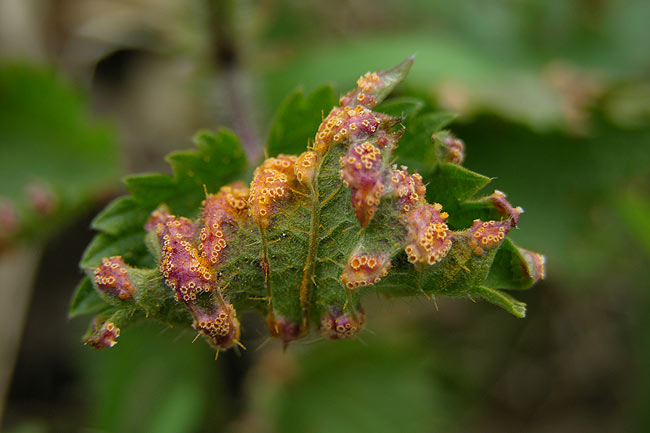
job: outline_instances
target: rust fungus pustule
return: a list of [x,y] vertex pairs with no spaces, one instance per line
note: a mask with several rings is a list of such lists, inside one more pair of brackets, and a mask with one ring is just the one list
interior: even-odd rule
[[432,134],[431,138],[438,160],[442,163],[449,163],[457,165],[461,165],[465,157],[465,146],[463,141],[450,134],[449,131],[440,131]]
[[409,212],[405,217],[407,229],[407,240],[405,251],[410,262],[416,264],[426,264],[431,265],[439,261],[447,255],[452,245],[452,241],[451,232],[444,220],[448,217],[446,212],[441,212],[442,206],[437,203],[432,205],[428,203],[417,207]]
[[[357,87],[339,100],[340,105],[325,113],[314,137],[300,156],[280,155],[267,159],[254,171],[250,185],[239,182],[221,187],[220,179],[250,175],[245,156],[235,136],[224,130],[215,135],[204,132],[196,136],[197,150],[170,155],[173,175],[145,175],[127,179],[130,196],[115,201],[92,224],[102,232],[80,261],[86,275],[70,306],[71,317],[91,310],[111,313],[97,317],[85,337],[85,343],[98,349],[115,345],[120,329],[145,316],[175,326],[190,327],[218,351],[240,344],[241,326],[236,313],[251,310],[264,316],[271,336],[280,339],[286,345],[317,330],[324,339],[337,340],[356,337],[364,326],[365,314],[359,306],[362,295],[370,291],[389,296],[439,295],[488,300],[518,317],[525,316],[525,306],[501,290],[526,288],[545,275],[545,257],[503,242],[509,230],[517,225],[522,209],[511,205],[499,190],[489,196],[470,194],[472,183],[484,183],[490,180],[453,164],[462,163],[465,145],[448,131],[439,131],[435,125],[446,120],[425,107],[413,133],[417,135],[427,128],[437,132],[420,141],[422,158],[435,162],[437,170],[421,172],[431,177],[435,197],[460,213],[451,222],[454,227],[479,216],[488,222],[478,220],[467,230],[451,232],[441,205],[427,202],[427,190],[422,175],[396,165],[395,149],[409,122],[373,110],[406,75],[414,59],[410,58],[390,70],[364,74],[357,82]],[[294,149],[296,136],[286,128],[297,123],[311,124],[299,95],[286,104],[273,129],[274,149]],[[0,249],[21,233],[22,221],[11,204],[0,198]],[[145,246],[157,262],[148,269],[134,269],[117,256],[98,261],[98,247],[111,240],[129,264],[148,262]],[[162,198],[172,207],[161,203],[148,220],[144,239],[129,229]],[[49,204],[40,197],[31,201],[35,209],[47,214]],[[400,112],[399,104],[388,103],[377,111]],[[88,303],[88,294],[97,296],[92,287],[99,291],[102,303]],[[468,181],[454,189],[459,177]],[[170,214],[171,209],[192,219]],[[417,112],[421,103],[412,102]]]
[[121,256],[115,256],[108,258],[103,258],[100,265],[94,269],[94,282],[99,290],[109,296],[125,300],[131,298],[134,292],[135,288],[128,275],[127,267]]
[[[386,149],[391,152],[393,151],[399,140],[404,133],[405,129],[400,129],[393,132],[389,132],[384,129],[380,129],[375,135],[374,137],[376,141],[376,146],[383,151]],[[389,127],[393,125],[387,125]],[[395,119],[396,121],[399,119]]]
[[351,202],[356,217],[362,226],[366,226],[372,219],[380,203],[382,194],[385,190],[381,151],[369,141],[353,144],[349,149],[346,155],[340,158],[340,174],[344,185],[352,189]]
[[278,315],[272,313],[268,315],[266,320],[269,331],[269,335],[272,337],[281,339],[286,347],[289,343],[300,338],[306,334],[307,330],[302,327],[299,323]]
[[209,268],[206,259],[200,256],[198,250],[193,243],[196,230],[191,221],[182,217],[169,216],[164,224],[158,224],[157,229],[161,245],[161,257],[159,269],[165,280],[166,284],[176,292],[175,297],[177,301],[189,302],[195,300],[198,292],[211,292],[213,288],[212,280],[213,276],[212,272]]
[[267,227],[270,223],[270,218],[281,204],[293,197],[293,191],[297,188],[296,177],[294,171],[294,167],[297,157],[292,155],[278,155],[278,157],[265,160],[263,164],[255,170],[253,180],[250,187],[249,206],[249,213],[254,222],[263,227]]
[[240,323],[236,316],[236,312],[234,308],[231,304],[224,304],[218,307],[205,308],[192,304],[188,306],[194,319],[193,323],[193,327],[204,336],[210,345],[217,349],[227,349],[234,346],[240,340]]
[[370,110],[361,106],[357,106],[353,108],[347,107],[335,107],[323,121],[320,126],[316,135],[314,146],[314,150],[321,155],[325,154],[332,144],[345,143],[352,141],[356,141],[363,140],[375,134],[380,127],[388,120],[388,116],[383,115],[379,113],[374,113]]
[[423,179],[421,175],[417,173],[410,175],[403,165],[400,170],[393,166],[390,176],[390,182],[392,189],[400,204],[400,209],[403,213],[407,213],[418,205],[425,202],[426,188],[423,183]]
[[303,185],[307,187],[311,187],[313,183],[313,180],[318,162],[319,155],[313,151],[306,151],[299,156],[294,167],[294,172],[297,180]]
[[90,334],[84,339],[83,343],[96,349],[101,349],[113,347],[117,344],[117,339],[120,334],[120,329],[111,321],[106,321],[99,317],[96,317],[91,324]]
[[498,211],[505,217],[509,219],[512,227],[517,227],[520,215],[525,212],[521,206],[513,207],[510,203],[506,198],[506,194],[496,189],[488,198],[493,204]]
[[354,338],[363,328],[365,321],[365,313],[363,309],[359,308],[355,314],[344,312],[339,309],[331,308],[321,317],[320,322],[319,330],[322,336],[331,340],[347,339]]
[[501,244],[511,227],[510,221],[492,221],[484,222],[478,219],[473,221],[473,225],[465,232],[469,239],[469,244],[475,254],[480,256],[487,250],[492,249]]
[[343,283],[348,290],[353,290],[374,284],[380,281],[382,277],[386,276],[391,267],[390,258],[387,254],[380,253],[376,254],[358,252],[351,254],[341,275],[341,279]]
[[545,256],[522,248],[518,248],[525,261],[522,265],[526,274],[530,276],[533,281],[537,281],[541,279],[545,279],[546,273],[546,260]]
[[[161,246],[161,258],[159,269],[167,285],[175,291],[175,299],[185,305],[194,318],[193,326],[205,337],[212,346],[219,349],[230,347],[238,341],[240,333],[239,324],[234,307],[226,302],[216,287],[216,280],[207,260],[201,256],[195,244],[197,235],[194,223],[186,218],[173,216],[166,212],[154,213],[146,226],[157,233]],[[231,222],[240,217],[246,215],[246,189],[242,184],[223,188],[218,194],[207,197],[208,219],[215,218],[222,222]],[[196,298],[201,292],[208,293],[200,300]]]
[[377,100],[374,94],[385,84],[380,73],[374,72],[369,72],[361,76],[357,81],[357,88],[353,90],[339,100],[341,106],[351,106],[360,105],[368,108],[372,108],[377,104]]
[[199,234],[199,244],[198,249],[200,256],[208,261],[213,267],[219,263],[223,250],[227,247],[228,233],[239,221],[247,217],[249,190],[243,183],[238,182],[233,184],[222,187],[217,194],[208,194],[206,198],[202,203],[203,207],[202,219],[203,225]]
[[464,143],[463,141],[457,138],[453,137],[446,137],[444,141],[446,153],[446,158],[445,162],[447,162],[458,165],[461,165],[465,158]]
[[145,225],[145,230],[150,231],[154,231],[160,238],[160,231],[164,225],[167,220],[171,215],[169,211],[166,206],[162,205],[155,209],[151,214]]

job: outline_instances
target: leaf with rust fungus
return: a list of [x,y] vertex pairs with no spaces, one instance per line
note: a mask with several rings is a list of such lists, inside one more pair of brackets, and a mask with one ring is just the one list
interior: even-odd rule
[[[527,288],[546,274],[544,256],[515,246],[507,238],[508,232],[517,226],[522,209],[511,205],[500,190],[488,196],[475,196],[490,180],[460,166],[466,145],[446,131],[439,131],[447,122],[423,126],[424,120],[437,118],[435,114],[419,113],[416,123],[373,110],[407,74],[414,60],[410,58],[393,69],[362,75],[354,89],[341,98],[310,136],[289,127],[301,122],[292,116],[306,115],[308,125],[324,98],[289,98],[276,119],[271,139],[273,155],[255,169],[249,185],[236,179],[246,173],[246,163],[236,138],[224,130],[215,135],[203,132],[197,138],[198,152],[175,152],[169,159],[175,175],[144,175],[126,179],[131,196],[118,199],[96,218],[93,226],[101,231],[88,248],[80,264],[90,277],[78,287],[69,315],[97,313],[84,342],[95,348],[113,347],[121,329],[140,319],[155,319],[173,326],[193,327],[216,351],[240,345],[240,313],[250,309],[264,316],[271,336],[287,344],[316,330],[325,338],[335,340],[353,338],[361,332],[367,318],[361,305],[361,296],[372,291],[391,296],[440,295],[470,299],[485,299],[523,318],[526,308],[503,290]],[[421,127],[430,138],[419,173],[395,164],[395,153],[405,129],[416,128],[413,138],[422,136]],[[308,147],[301,155],[287,155],[301,141]]]

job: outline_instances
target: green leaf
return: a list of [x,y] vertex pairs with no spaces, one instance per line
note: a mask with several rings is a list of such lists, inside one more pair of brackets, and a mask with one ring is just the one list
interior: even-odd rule
[[[16,239],[41,239],[50,235],[86,209],[102,195],[115,186],[120,171],[119,156],[112,129],[93,120],[85,101],[69,84],[61,81],[52,70],[24,64],[8,64],[0,61],[0,156],[2,168],[0,172],[0,201],[9,202],[17,213]],[[40,198],[34,199],[34,190]]]
[[434,170],[439,162],[437,159],[432,142],[432,135],[440,130],[453,120],[454,116],[447,113],[439,113],[425,112],[406,119],[404,123],[406,130],[399,142],[395,153],[400,163],[407,166],[412,170],[417,171],[425,177]]
[[428,128],[432,130],[432,134],[439,131],[443,129],[453,122],[457,118],[457,114],[449,112],[435,112],[430,115],[428,119]]
[[144,223],[149,216],[151,211],[149,208],[142,207],[136,200],[128,196],[124,196],[114,200],[101,212],[92,220],[91,227],[94,229],[108,234],[115,235],[126,232],[142,229]]
[[134,300],[139,307],[143,310],[146,316],[150,316],[162,321],[171,325],[184,325],[191,321],[191,317],[188,311],[179,303],[174,299],[173,294],[161,279],[157,268],[149,269],[145,269],[129,268],[129,276],[136,289],[135,291]]
[[[535,256],[508,243],[500,249],[510,221],[483,225],[482,231],[449,231],[435,202],[441,202],[452,216],[457,209],[463,219],[498,211],[490,197],[472,199],[491,179],[456,165],[438,162],[431,136],[453,118],[445,113],[420,113],[423,104],[413,100],[397,100],[383,106],[405,115],[404,124],[414,130],[405,145],[426,175],[429,203],[422,200],[420,178],[393,171],[394,147],[381,144],[393,138],[391,126],[381,122],[373,130],[365,108],[331,112],[348,120],[352,134],[343,133],[329,143],[322,142],[313,154],[314,165],[293,166],[295,156],[266,161],[256,172],[250,191],[231,189],[211,199],[208,216],[201,216],[205,191],[217,192],[218,188],[241,174],[245,161],[238,141],[230,132],[202,133],[195,138],[198,150],[175,152],[167,158],[175,175],[145,174],[125,179],[132,196],[115,200],[92,224],[101,231],[88,247],[80,265],[89,271],[105,257],[121,255],[127,264],[127,273],[135,289],[133,296],[116,304],[115,317],[128,324],[131,318],[150,317],[172,325],[195,326],[216,347],[227,348],[236,342],[230,333],[222,345],[196,323],[212,323],[204,315],[218,312],[256,310],[265,315],[271,334],[288,342],[304,336],[315,324],[327,338],[350,338],[360,329],[361,294],[372,290],[391,296],[418,296],[424,294],[469,298],[482,297],[522,317],[525,306],[497,289],[521,288],[535,278],[527,266],[528,280],[522,282],[521,266]],[[272,148],[284,152],[287,144],[306,147],[299,134],[315,133],[319,125],[304,127],[318,104],[330,91],[319,90],[306,98],[298,92],[285,101],[271,133]],[[366,90],[378,100],[385,96],[385,89],[394,87],[410,65],[410,59],[398,67],[360,81],[360,88],[347,94],[343,101],[357,101],[356,95]],[[161,205],[174,215],[190,217],[191,222],[169,222],[169,228],[183,226],[180,245],[165,244],[176,235],[155,230],[145,235],[143,224],[150,212]],[[348,161],[361,151],[372,151],[374,166],[369,159],[362,166]],[[297,171],[312,170],[313,176],[298,177]],[[366,184],[379,187],[367,197]],[[344,128],[342,119],[328,124]],[[248,198],[248,208],[237,197]],[[353,191],[358,180],[364,188]],[[331,325],[340,319],[348,325]]]
[[198,151],[175,152],[168,156],[168,160],[180,185],[189,184],[193,187],[198,186],[202,188],[204,184],[209,191],[216,191],[220,186],[233,180],[240,175],[246,165],[246,159],[240,142],[233,133],[225,129],[220,129],[216,135],[208,131],[199,132],[194,138],[194,143],[198,146]]
[[172,176],[158,173],[151,173],[149,174],[141,174],[127,177],[124,181],[127,188],[135,200],[139,201],[142,204],[157,204],[165,201],[175,193],[176,181]]
[[245,157],[238,140],[232,133],[226,130],[220,130],[216,135],[204,130],[193,137],[199,151],[178,152],[171,154],[168,158],[176,176],[155,173],[130,176],[125,179],[125,183],[131,195],[116,199],[96,217],[92,224],[93,228],[101,231],[86,249],[80,264],[83,269],[98,266],[103,257],[121,255],[127,263],[137,266],[151,266],[154,260],[144,245],[144,225],[151,212],[162,203],[168,204],[171,210],[177,213],[192,216],[196,213],[204,196],[204,187],[209,190],[216,190],[222,185],[233,180],[242,173],[246,163]]
[[[222,129],[215,135],[206,131],[202,131],[195,136],[194,141],[199,150],[193,151],[174,152],[167,157],[176,177],[158,173],[144,174],[127,177],[125,181],[127,188],[135,200],[144,205],[151,205],[155,206],[166,201],[172,208],[175,204],[185,209],[191,206],[192,200],[200,199],[203,194],[203,185],[210,191],[214,191],[224,184],[234,180],[243,170],[246,165],[246,159],[238,139],[229,131]],[[186,195],[189,191],[194,192],[189,200]]]
[[452,229],[457,230],[464,229],[472,225],[474,219],[481,219],[482,221],[499,220],[504,217],[495,206],[492,201],[483,198],[475,200],[468,200],[457,204],[449,203],[445,210],[450,211],[450,216],[447,222]]
[[97,234],[86,249],[80,264],[81,268],[89,268],[99,266],[103,257],[122,256],[127,263],[138,265],[144,262],[150,264],[152,259],[146,260],[148,253],[144,244],[145,231],[141,231],[115,236],[103,233]]
[[643,249],[647,258],[650,260],[650,197],[644,195],[641,191],[631,190],[620,196],[616,203],[618,212],[623,222],[633,236],[635,240]]
[[[411,73],[408,81],[409,89],[426,89],[428,98],[432,96],[444,103],[448,98],[455,102],[453,96],[460,95],[461,104],[457,104],[463,113],[494,112],[515,122],[525,123],[538,130],[565,127],[565,120],[562,110],[562,100],[528,58],[503,59],[503,40],[483,47],[471,44],[463,37],[456,37],[452,34],[432,36],[431,32],[415,29],[411,31],[401,28],[395,31],[352,38],[330,38],[303,44],[290,61],[280,62],[268,70],[265,77],[270,101],[277,101],[300,80],[307,85],[329,80],[337,85],[348,85],[350,78],[369,67],[380,67],[383,60],[402,58],[405,46],[417,53],[417,65]],[[499,56],[488,51],[498,46]],[[482,18],[481,23],[497,21]],[[458,28],[454,23],[449,28]],[[463,17],[463,25],[468,23]]]
[[406,119],[413,117],[425,106],[421,99],[409,97],[398,97],[389,99],[378,105],[375,109],[377,111],[397,118]]
[[524,318],[526,315],[526,304],[518,301],[507,294],[501,291],[483,286],[472,289],[472,293],[481,298],[502,308],[519,318]]
[[496,255],[485,284],[492,288],[501,289],[514,289],[521,290],[530,288],[540,277],[535,278],[535,271],[531,264],[527,262],[521,251],[507,238],[499,249]]
[[76,289],[71,302],[68,312],[68,317],[72,318],[83,315],[96,314],[111,308],[112,307],[102,299],[94,288],[92,283],[88,277],[85,277],[80,283]]
[[428,178],[429,182],[427,189],[427,197],[430,201],[441,203],[445,209],[451,212],[458,207],[459,203],[472,197],[490,182],[490,178],[484,176],[457,165],[449,163],[445,163],[439,165],[436,171]]
[[304,151],[309,141],[313,139],[315,133],[322,120],[336,103],[334,91],[331,86],[327,85],[318,88],[305,97],[303,91],[299,89],[290,94],[280,107],[271,126],[267,147],[269,155],[274,156],[281,153],[288,154],[298,154]]
[[369,93],[374,96],[376,100],[380,102],[384,100],[388,94],[392,92],[396,86],[404,80],[410,71],[415,59],[415,55],[412,55],[394,67],[386,71],[382,71],[378,72],[384,84],[375,88],[375,90]]

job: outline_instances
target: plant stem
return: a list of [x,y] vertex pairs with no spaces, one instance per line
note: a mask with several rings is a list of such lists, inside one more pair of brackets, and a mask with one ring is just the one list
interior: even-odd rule
[[249,161],[255,162],[262,156],[262,144],[258,134],[253,114],[253,105],[247,95],[240,60],[239,50],[236,41],[235,20],[234,15],[235,5],[233,0],[208,0],[207,7],[210,17],[210,28],[214,29],[212,34],[211,55],[216,69],[222,73],[223,81],[233,128],[240,138]]

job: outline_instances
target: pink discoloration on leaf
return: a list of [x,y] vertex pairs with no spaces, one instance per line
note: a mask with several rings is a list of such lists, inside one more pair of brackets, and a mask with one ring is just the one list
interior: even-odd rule
[[393,167],[390,178],[392,190],[397,197],[400,204],[402,212],[407,213],[418,205],[425,203],[426,186],[424,186],[422,176],[417,173],[410,175],[405,167],[399,170],[395,167]]
[[90,334],[84,339],[84,344],[97,349],[101,349],[113,347],[117,344],[117,339],[120,334],[120,330],[112,321],[106,321],[100,317],[96,317],[91,324]]
[[476,255],[482,255],[485,250],[492,249],[501,244],[511,227],[511,221],[492,221],[484,222],[480,220],[475,220],[472,226],[465,232],[465,236],[469,239],[469,244]]
[[524,269],[533,281],[543,280],[546,276],[546,271],[545,267],[546,263],[546,258],[542,255],[522,248],[518,248],[519,252],[521,253],[525,260],[525,265],[526,265]]
[[123,300],[131,298],[134,292],[135,288],[128,275],[127,267],[121,256],[114,256],[109,258],[104,258],[99,266],[94,270],[94,280],[98,289],[107,295],[113,297],[118,298]]
[[314,150],[321,155],[325,154],[331,145],[336,144],[364,140],[372,136],[380,130],[390,127],[395,123],[395,119],[380,113],[375,113],[368,109],[361,106],[357,106],[353,108],[343,107],[335,107],[323,121],[318,130],[314,146]]
[[193,327],[203,335],[211,346],[217,349],[226,349],[236,345],[240,338],[240,324],[237,318],[234,307],[229,303],[217,308],[212,307],[208,308],[198,306],[191,303],[189,307],[194,319]]
[[267,324],[270,336],[282,340],[286,347],[289,343],[304,336],[307,330],[303,328],[300,324],[283,317],[271,314],[267,318]]
[[[116,311],[109,321],[96,319],[85,343],[94,347],[114,346],[120,327],[138,310],[170,324],[189,324],[188,311],[192,317],[192,325],[217,351],[239,344],[240,327],[235,308],[253,309],[265,315],[270,335],[287,344],[308,334],[312,325],[317,325],[321,335],[330,340],[354,338],[362,329],[366,315],[360,307],[361,286],[389,295],[410,296],[429,293],[470,298],[481,297],[523,318],[522,305],[502,292],[500,288],[521,287],[544,277],[544,257],[508,244],[508,249],[499,250],[509,230],[517,225],[522,209],[511,205],[501,192],[465,203],[475,192],[463,184],[480,176],[454,164],[462,163],[465,145],[446,131],[432,134],[436,166],[421,169],[433,176],[432,188],[449,188],[436,192],[451,209],[462,211],[452,223],[460,225],[474,209],[501,213],[503,221],[476,221],[467,231],[451,232],[440,204],[428,204],[423,176],[392,164],[395,149],[404,129],[396,124],[401,120],[371,110],[405,75],[412,62],[411,58],[389,71],[365,74],[357,83],[358,87],[341,99],[341,106],[333,108],[318,129],[313,146],[299,156],[283,155],[267,159],[254,171],[250,189],[240,182],[222,187],[216,194],[207,194],[198,210],[200,184],[211,188],[235,174],[211,177],[236,157],[218,146],[237,141],[203,140],[197,153],[178,153],[171,158],[175,176],[141,176],[132,198],[120,201],[115,208],[139,219],[157,203],[145,194],[167,201],[181,214],[196,216],[195,220],[173,215],[164,204],[152,213],[146,224],[146,243],[158,262],[157,269],[128,269],[120,257],[106,258],[95,268],[98,254],[113,237],[101,235],[84,267],[95,271],[95,286],[103,293],[130,301],[107,306]],[[80,300],[92,289],[86,281],[78,291]],[[398,255],[403,247],[410,264]],[[75,299],[74,309],[83,304]],[[358,223],[350,219],[353,211]]]
[[355,314],[345,313],[337,309],[330,309],[321,317],[320,324],[320,333],[326,338],[331,340],[348,339],[356,337],[363,328],[365,321],[365,312],[361,308]]
[[384,191],[384,171],[382,163],[382,156],[380,150],[371,143],[367,142],[356,143],[351,146],[346,156],[340,158],[341,169],[340,173],[344,185],[352,189],[351,201],[355,215],[362,227],[366,227],[372,219],[381,201],[381,196]]
[[198,250],[194,245],[193,241],[196,231],[195,225],[188,219],[182,217],[168,216],[164,224],[160,224],[156,227],[161,245],[161,255],[159,269],[165,280],[166,284],[176,291],[176,300],[187,302],[194,301],[198,293],[212,291],[214,287],[212,281],[213,275],[206,260],[200,256]]
[[524,211],[522,207],[518,206],[517,207],[513,207],[506,198],[506,195],[502,192],[496,189],[488,198],[494,205],[501,214],[509,219],[512,227],[516,227],[518,225],[519,217]]
[[293,196],[293,190],[298,187],[294,171],[294,167],[297,157],[292,155],[278,155],[278,157],[265,160],[263,164],[255,170],[253,180],[250,187],[249,206],[249,213],[255,223],[263,227],[267,227],[270,223],[270,218],[284,202],[290,200]]
[[365,287],[379,282],[381,278],[387,275],[391,266],[389,254],[381,253],[376,254],[356,252],[349,257],[341,276],[341,280],[347,289],[354,290],[360,287]]
[[447,215],[445,212],[441,213],[442,207],[437,203],[433,205],[427,204],[417,207],[406,214],[405,219],[408,231],[405,251],[410,262],[416,264],[426,264],[431,265],[438,262],[447,255],[452,245],[452,241],[451,232],[445,222]]
[[209,194],[203,202],[203,209],[202,216],[203,226],[199,234],[199,244],[198,249],[201,257],[207,260],[213,268],[220,262],[221,256],[228,243],[229,237],[235,229],[237,222],[247,217],[249,190],[243,183],[238,182],[234,184],[222,187],[218,194]]
[[306,151],[299,156],[294,167],[294,171],[297,179],[302,185],[309,187],[312,185],[318,162],[319,156],[315,151]]

